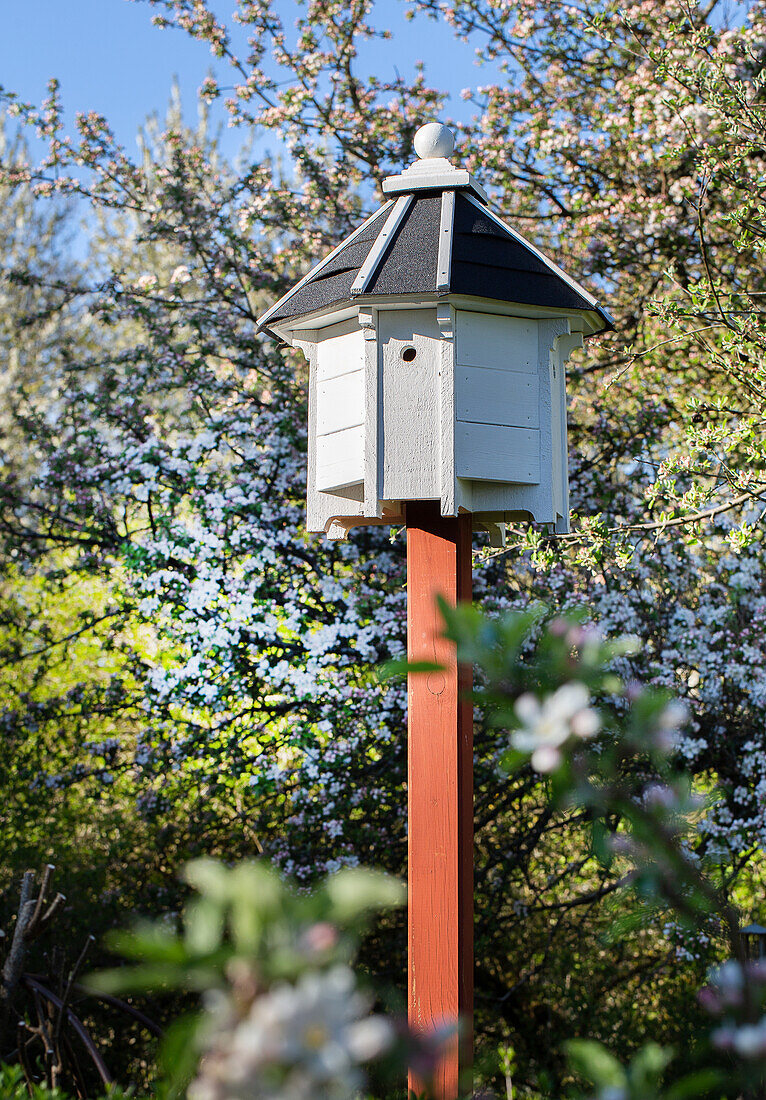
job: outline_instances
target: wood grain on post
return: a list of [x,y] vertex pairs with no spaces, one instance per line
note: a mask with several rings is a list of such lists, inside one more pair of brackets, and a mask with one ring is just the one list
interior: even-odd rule
[[[456,1100],[460,1067],[470,1062],[472,1047],[473,982],[473,741],[472,704],[464,695],[470,686],[471,670],[457,666],[454,645],[440,636],[442,626],[436,602],[438,594],[453,603],[471,599],[471,515],[443,519],[436,501],[406,505],[408,593],[408,660],[439,662],[443,671],[409,675],[408,814],[409,903],[408,910],[408,1000],[410,1025],[418,1031],[461,1019],[462,1035],[450,1047],[436,1074],[437,1100]],[[409,1088],[418,1093],[423,1084],[411,1077]]]

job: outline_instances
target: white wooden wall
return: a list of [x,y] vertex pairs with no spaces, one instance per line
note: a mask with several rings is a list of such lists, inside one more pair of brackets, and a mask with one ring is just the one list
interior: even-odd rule
[[537,321],[458,310],[456,319],[455,408],[456,421],[455,454],[456,475],[460,478],[507,483],[533,484],[540,482],[540,431]]
[[[380,380],[379,397],[379,493],[382,500],[439,499],[441,454],[440,437],[440,387],[439,376],[441,341],[435,309],[381,311],[378,315],[378,335]],[[416,355],[408,362],[405,356],[410,348]]]
[[362,331],[355,325],[334,327],[351,329],[338,334],[326,329],[316,349],[316,489],[323,492],[346,488],[364,481],[364,341]]
[[[323,345],[342,337],[352,337],[342,343],[346,350],[362,337],[356,320],[347,320],[319,330],[303,330],[294,337],[294,345],[301,349],[309,361],[309,370],[307,494],[307,530],[316,532],[328,531],[335,517],[361,516],[363,512],[363,485],[353,483],[344,488],[320,491],[317,487],[320,444],[321,438],[324,476],[336,480],[337,470],[332,470],[327,453],[327,441],[334,433],[325,431],[322,437],[318,434],[319,413],[318,400],[319,359],[323,358],[323,368],[328,367],[328,350],[320,351]],[[322,411],[322,421],[325,425],[331,421],[324,419],[330,415],[327,410]],[[342,528],[336,530],[332,537],[342,537]],[[323,381],[327,374],[323,369]]]
[[[568,500],[565,494],[567,459],[564,365],[557,342],[569,333],[569,321],[565,318],[533,320],[494,317],[487,329],[490,334],[488,345],[493,361],[502,354],[504,333],[507,351],[514,349],[513,360],[518,370],[506,369],[505,381],[520,398],[514,398],[514,419],[509,427],[519,424],[523,417],[530,416],[525,431],[525,452],[516,456],[506,454],[504,458],[505,480],[479,475],[493,469],[486,466],[471,479],[458,477],[457,501],[478,516],[505,522],[525,518],[552,524],[563,530],[568,522]],[[481,347],[475,332],[487,316],[456,311],[457,357],[468,357],[461,349],[464,318],[468,316],[468,346]],[[528,393],[537,386],[537,422],[529,408]],[[519,374],[525,377],[524,385],[516,389]],[[532,474],[524,483],[525,468]],[[514,470],[510,458],[518,463]],[[492,430],[489,424],[483,431]],[[527,464],[518,460],[525,457]]]

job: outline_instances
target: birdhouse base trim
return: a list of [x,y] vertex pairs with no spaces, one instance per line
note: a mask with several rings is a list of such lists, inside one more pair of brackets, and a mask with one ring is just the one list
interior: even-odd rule
[[[570,530],[569,515],[539,520],[528,511],[520,510],[504,513],[501,518],[495,513],[484,515],[477,513],[471,513],[472,531],[488,533],[491,548],[501,548],[506,546],[507,528],[515,523],[527,525],[534,523],[547,528],[555,534],[568,534]],[[405,506],[414,502],[397,502],[383,512],[382,516],[373,518],[363,517],[336,516],[329,519],[321,532],[314,531],[313,533],[324,533],[329,541],[343,541],[347,539],[351,530],[358,527],[387,525],[391,526],[404,525]],[[453,518],[467,514],[465,509],[461,508],[456,511],[448,512],[440,510],[443,518]]]

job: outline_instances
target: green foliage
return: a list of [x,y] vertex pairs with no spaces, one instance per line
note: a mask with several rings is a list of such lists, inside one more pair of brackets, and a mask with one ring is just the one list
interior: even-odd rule
[[183,874],[196,893],[185,909],[182,932],[177,932],[164,921],[145,923],[131,932],[113,932],[108,938],[111,949],[128,959],[143,961],[143,966],[104,972],[91,979],[91,987],[103,992],[194,990],[200,992],[225,983],[226,968],[240,959],[254,965],[263,981],[294,980],[316,956],[301,942],[308,929],[325,921],[335,930],[326,962],[349,961],[358,947],[359,938],[373,914],[405,904],[405,889],[389,876],[366,869],[344,869],[310,892],[300,892],[285,883],[275,870],[263,862],[241,863],[231,868],[219,862],[207,859],[190,863]]
[[[592,831],[594,853],[604,866],[619,864],[622,894],[614,927],[604,943],[611,950],[621,936],[659,920],[677,919],[695,936],[719,936],[738,957],[713,975],[702,999],[712,1015],[730,1014],[725,1027],[709,1035],[710,1025],[698,1036],[694,1057],[699,1064],[690,1071],[673,1064],[673,1049],[650,1042],[642,1046],[626,1066],[605,1044],[588,1037],[564,1043],[572,1072],[595,1087],[590,1100],[676,1100],[727,1095],[766,1080],[766,1018],[762,1014],[765,972],[744,962],[737,914],[716,881],[717,864],[700,858],[689,843],[702,802],[675,749],[686,712],[664,692],[633,683],[625,684],[614,669],[615,662],[636,648],[635,638],[608,644],[577,618],[550,617],[543,608],[508,614],[495,622],[473,609],[441,604],[447,635],[456,642],[458,659],[475,663],[479,682],[474,698],[489,710],[492,723],[505,729],[513,751],[500,754],[500,767],[509,774],[532,766],[547,777],[550,805],[567,815],[584,810]],[[512,1053],[500,1051],[506,1080],[512,1075]],[[735,1051],[743,1057],[733,1066],[717,1051]]]
[[[130,932],[114,932],[109,938],[112,949],[136,964],[93,975],[89,987],[104,993],[136,992],[218,994],[219,1016],[221,999],[229,997],[231,1008],[218,1033],[211,1036],[211,1014],[198,1013],[176,1020],[163,1042],[159,1060],[166,1076],[161,1091],[171,1097],[179,1095],[195,1074],[201,1053],[210,1048],[221,1047],[238,1027],[248,1027],[248,1013],[256,1011],[268,995],[280,997],[288,987],[300,994],[301,982],[325,975],[329,981],[355,958],[361,936],[374,915],[405,903],[405,888],[389,876],[365,869],[345,869],[310,891],[298,891],[265,862],[246,862],[230,867],[209,858],[188,864],[184,876],[194,892],[186,908],[179,932],[163,921],[147,922]],[[285,1047],[297,1047],[280,1067],[254,1058],[253,1075],[288,1074],[301,1056],[301,1044],[327,1041],[302,1035],[307,1026],[296,1013],[292,1025],[295,1033],[284,1035]],[[321,1018],[309,1021],[308,1031],[322,1027]],[[359,994],[349,987],[348,1001],[360,1000]]]
[[601,1044],[590,1040],[572,1040],[565,1044],[571,1067],[576,1074],[594,1086],[596,1093],[588,1093],[589,1100],[694,1100],[720,1094],[720,1086],[725,1079],[722,1070],[708,1069],[686,1075],[665,1088],[664,1083],[666,1072],[673,1059],[673,1050],[649,1042],[640,1050],[626,1067]]
[[672,1057],[672,1053],[652,1043],[646,1045],[626,1068],[600,1044],[586,1040],[571,1040],[566,1047],[573,1070],[597,1088],[599,1097],[622,1097],[626,1100],[659,1100],[662,1076]]
[[50,1089],[46,1086],[33,1084],[30,1091],[20,1066],[0,1065],[0,1099],[5,1100],[33,1100],[66,1100],[66,1094],[58,1089]]
[[[16,1065],[0,1064],[0,1100],[69,1100],[71,1095],[57,1088],[51,1089],[46,1086],[27,1082],[20,1067]],[[131,1091],[126,1091],[118,1086],[111,1086],[100,1095],[94,1095],[91,1100],[142,1100],[137,1094]]]
[[[548,776],[550,806],[565,814],[585,809],[602,863],[620,860],[622,889],[653,915],[678,917],[697,933],[710,932],[717,920],[734,934],[737,919],[704,863],[690,852],[687,839],[696,807],[691,782],[675,755],[676,736],[684,716],[664,692],[625,684],[612,666],[636,645],[634,638],[607,644],[577,618],[548,617],[542,608],[507,615],[495,623],[471,608],[442,608],[448,636],[456,642],[458,658],[475,662],[480,685],[474,694],[512,743],[524,726],[525,748],[498,757],[500,777],[532,765]],[[280,1056],[247,1058],[239,1033],[245,1028],[258,1050],[258,1028],[271,1028],[271,1000],[288,995],[300,1001],[302,984],[353,960],[362,933],[374,913],[403,904],[402,887],[386,876],[364,871],[342,871],[311,892],[296,890],[262,862],[229,867],[210,859],[189,864],[185,876],[194,893],[179,931],[160,921],[111,938],[113,947],[137,965],[96,975],[92,987],[106,992],[183,990],[206,995],[209,1011],[178,1022],[170,1031],[163,1054],[168,1095],[175,1096],[195,1077],[247,1073],[253,1088],[285,1089],[291,1074],[302,1070],[313,1046],[317,1017],[306,1024],[294,1008],[288,1017],[285,1050]],[[714,1032],[712,1045],[704,1028],[699,1035],[692,1068],[678,1063],[671,1047],[647,1041],[626,1061],[595,1038],[570,1039],[563,1045],[569,1068],[568,1097],[586,1100],[721,1100],[762,1079],[766,1049],[759,1050],[766,975],[732,961],[711,977],[704,1004],[713,1015],[729,1012],[725,1029]],[[513,1095],[519,1058],[508,1040],[497,1051],[508,1095]],[[555,755],[537,756],[540,745],[556,748]],[[744,1056],[732,1064],[724,1056],[731,1049]],[[535,1090],[523,1085],[518,1095],[535,1096]],[[550,1095],[541,1074],[539,1095]],[[362,1079],[351,1076],[344,1087]]]

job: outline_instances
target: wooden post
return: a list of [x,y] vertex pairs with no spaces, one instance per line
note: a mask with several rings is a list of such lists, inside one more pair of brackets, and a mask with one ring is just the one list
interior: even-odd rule
[[[435,601],[438,594],[452,603],[471,599],[471,517],[443,518],[437,502],[406,504],[408,597],[408,658],[412,661],[435,661],[444,665],[444,671],[409,676],[408,769],[408,1001],[410,1026],[423,1030],[461,1017],[463,1029],[460,1045],[455,1040],[437,1072],[436,1091],[437,1100],[456,1100],[459,1068],[471,1061],[473,998],[473,742],[472,703],[461,696],[470,685],[471,670],[457,666],[453,644],[440,638],[441,621]],[[409,1087],[417,1093],[423,1085],[411,1077]]]

